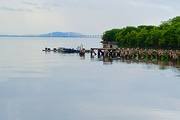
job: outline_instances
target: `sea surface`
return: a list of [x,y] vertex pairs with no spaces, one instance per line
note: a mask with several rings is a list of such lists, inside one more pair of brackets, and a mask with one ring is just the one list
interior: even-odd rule
[[1,37],[0,40],[0,120],[180,120],[180,69],[178,65],[168,62],[140,60],[130,60],[106,58],[99,58],[96,56],[91,57],[89,53],[85,54],[85,56],[81,57],[76,53],[70,54],[66,53],[66,54],[55,52],[45,52],[41,51],[46,47],[54,48],[55,47],[62,47],[75,48],[83,43],[84,49],[89,49],[92,47],[102,47],[101,40],[100,38],[25,38]]

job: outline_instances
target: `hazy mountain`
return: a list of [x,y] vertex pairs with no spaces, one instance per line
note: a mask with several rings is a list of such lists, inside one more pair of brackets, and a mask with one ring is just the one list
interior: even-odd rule
[[40,37],[46,37],[44,36],[49,37],[65,37],[69,36],[67,37],[76,36],[82,36],[84,35],[80,33],[70,32],[54,32],[46,34],[36,35]]
[[30,34],[32,35],[28,34],[30,35],[0,35],[0,37],[77,37],[86,36],[80,33],[72,32],[51,32],[53,33],[42,34],[36,35]]

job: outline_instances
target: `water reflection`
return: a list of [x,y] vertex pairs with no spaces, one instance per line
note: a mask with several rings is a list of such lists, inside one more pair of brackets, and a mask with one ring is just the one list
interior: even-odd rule
[[135,58],[128,58],[122,57],[106,56],[102,56],[94,57],[96,56],[91,56],[91,60],[94,61],[102,61],[104,65],[112,65],[114,61],[115,62],[124,62],[128,64],[135,63],[140,64],[138,63],[153,64],[161,66],[160,68],[162,69],[166,69],[166,66],[172,66],[170,67],[178,68],[179,70],[180,66],[180,62],[175,62],[165,59],[167,60],[152,59]]
[[[5,40],[1,41],[1,45],[0,74],[0,120],[80,120],[158,120],[176,120],[180,119],[180,91],[179,70],[177,74],[173,71],[177,69],[166,70],[166,65],[169,65],[168,61],[161,63],[162,61],[141,59],[128,59],[117,57],[102,57],[95,56],[92,58],[88,53],[81,57],[78,53],[68,54],[49,52],[45,53],[40,50],[46,46],[54,47],[58,44],[64,46],[73,46],[79,41],[71,40],[61,40],[57,39],[47,40],[36,38],[27,38],[16,40],[11,37],[9,41]],[[97,41],[92,39],[87,41],[89,49],[91,46],[100,47]],[[163,66],[159,68],[165,70],[153,69],[159,67],[151,64],[163,64]],[[79,42],[83,43],[84,39]],[[13,46],[8,47],[9,44]],[[5,45],[4,42],[8,42]]]

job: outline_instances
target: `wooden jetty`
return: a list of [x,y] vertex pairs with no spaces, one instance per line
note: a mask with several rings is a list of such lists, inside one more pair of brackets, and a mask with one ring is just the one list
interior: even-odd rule
[[116,57],[128,58],[132,58],[145,59],[145,58],[152,59],[164,60],[167,59],[174,62],[178,62],[178,59],[180,64],[180,51],[178,50],[166,50],[148,49],[130,48],[119,48],[105,47],[103,48],[92,48],[89,50],[82,49],[76,50],[68,48],[64,49],[65,48],[53,48],[55,49],[46,48],[43,50],[41,51],[49,52],[51,51],[56,52],[73,53],[79,53],[81,55],[85,55],[85,53],[91,53],[91,57],[93,57],[97,55],[98,57],[102,56],[105,57],[109,56]]
[[153,59],[157,58],[159,60],[166,59],[171,60],[177,63],[178,59],[180,64],[180,51],[178,50],[163,50],[147,49],[131,48],[91,48],[90,53],[91,51],[91,56],[96,56],[94,55],[103,56],[111,56],[116,57],[129,58],[133,58],[138,57],[138,59],[142,59],[148,57],[148,59]]

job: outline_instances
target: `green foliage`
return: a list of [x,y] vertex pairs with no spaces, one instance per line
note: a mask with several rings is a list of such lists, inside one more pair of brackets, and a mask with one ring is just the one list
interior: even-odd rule
[[136,38],[137,38],[136,42],[137,40],[137,45],[140,46],[145,46],[145,41],[148,34],[148,31],[145,26],[144,29],[143,27],[139,33],[138,33]]
[[119,46],[137,47],[137,46],[142,47],[161,48],[171,48],[175,49],[179,47],[180,47],[180,16],[178,16],[174,18],[167,21],[161,22],[163,23],[158,26],[154,26],[150,25],[151,26],[142,25],[137,27],[133,27],[129,26],[125,28],[119,29],[113,29],[105,32],[103,35],[102,39],[105,41],[117,41]]
[[107,31],[104,33],[103,34],[102,39],[105,41],[114,41],[115,39],[116,34],[121,30],[119,29],[113,29],[108,31]]
[[135,36],[137,29],[138,28],[128,26],[128,27],[121,29],[120,32],[117,33],[115,38],[115,42],[116,40],[120,46],[122,45],[127,46],[131,45],[134,41],[133,42],[134,37],[137,37]]

